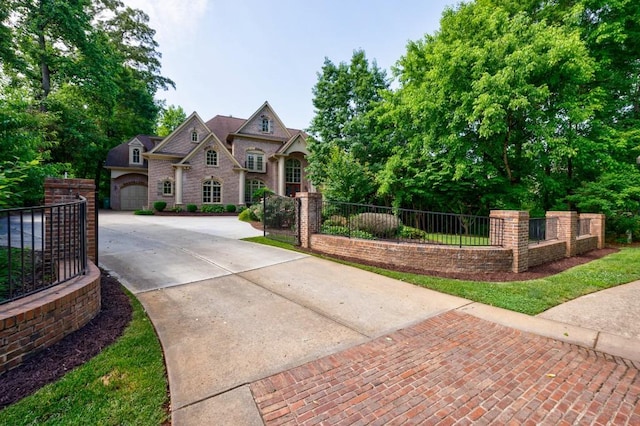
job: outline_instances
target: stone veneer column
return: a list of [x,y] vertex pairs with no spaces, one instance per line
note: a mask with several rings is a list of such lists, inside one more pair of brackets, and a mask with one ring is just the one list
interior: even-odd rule
[[87,199],[86,219],[87,227],[87,256],[92,262],[97,263],[98,256],[96,240],[97,236],[96,221],[96,210],[95,187],[94,181],[90,179],[59,179],[47,178],[44,183],[45,195],[45,205],[65,203],[76,201],[78,195]]
[[576,248],[577,226],[578,216],[577,212],[571,211],[550,211],[546,213],[546,217],[548,218],[552,217],[557,218],[558,226],[558,239],[561,241],[565,241],[566,245],[566,250],[565,257],[571,257],[576,255]]
[[605,215],[603,214],[582,213],[579,216],[580,219],[590,219],[590,234],[597,237],[597,248],[600,249],[604,248],[605,242]]
[[503,247],[511,249],[513,254],[513,258],[512,271],[517,273],[528,270],[528,247],[529,243],[528,239],[529,231],[529,213],[525,211],[493,210],[489,213],[491,218],[502,219],[503,223],[502,238]]
[[302,192],[296,194],[296,198],[300,200],[300,224],[299,228],[300,236],[300,243],[302,248],[310,248],[311,242],[311,235],[318,232],[320,224],[322,209],[322,194],[318,193]]

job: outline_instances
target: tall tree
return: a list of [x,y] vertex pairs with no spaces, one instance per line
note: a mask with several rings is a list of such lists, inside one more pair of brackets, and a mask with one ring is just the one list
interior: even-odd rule
[[310,135],[309,142],[310,153],[308,170],[311,178],[317,186],[324,184],[328,175],[326,158],[328,159],[334,146],[352,155],[354,160],[364,166],[368,163],[379,161],[371,155],[371,141],[368,137],[372,123],[366,116],[382,98],[382,92],[389,89],[385,71],[380,69],[374,60],[370,65],[363,50],[358,50],[353,53],[350,63],[341,62],[337,66],[326,57],[322,70],[318,75],[318,81],[313,89],[315,113],[308,131]]
[[184,122],[187,117],[185,112],[181,106],[168,105],[170,106],[162,109],[159,115],[158,123],[156,129],[156,134],[163,137],[168,135],[180,125]]

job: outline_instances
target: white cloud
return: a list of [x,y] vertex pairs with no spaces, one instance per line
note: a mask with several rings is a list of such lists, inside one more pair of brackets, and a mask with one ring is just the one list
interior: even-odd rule
[[200,23],[204,20],[207,7],[207,0],[192,0],[185,2],[182,0],[122,0],[126,5],[143,11],[149,16],[150,20],[149,26],[156,31],[156,41],[164,48],[172,49],[186,42],[193,37]]

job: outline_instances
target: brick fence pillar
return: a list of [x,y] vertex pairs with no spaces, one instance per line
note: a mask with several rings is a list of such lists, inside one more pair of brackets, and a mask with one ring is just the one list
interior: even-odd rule
[[579,216],[580,219],[589,219],[590,223],[590,235],[597,236],[597,248],[600,249],[604,248],[605,244],[605,215],[603,214],[582,213]]
[[87,254],[89,259],[96,264],[97,261],[97,252],[96,239],[97,233],[95,217],[96,210],[95,187],[94,181],[90,179],[59,179],[47,178],[45,181],[45,205],[49,205],[76,201],[78,195],[86,198],[87,202]]
[[493,210],[489,213],[491,218],[502,219],[503,223],[502,234],[503,247],[511,249],[513,253],[513,260],[512,271],[517,273],[528,270],[528,249],[529,243],[528,239],[529,231],[529,213],[525,211]]
[[576,240],[577,236],[578,214],[574,211],[550,211],[545,214],[547,218],[556,217],[558,223],[557,236],[560,241],[565,241],[566,249],[565,257],[571,257],[576,255],[577,247]]
[[322,203],[322,194],[318,193],[301,192],[296,194],[296,198],[300,200],[300,243],[302,248],[310,248],[311,242],[311,235],[318,232],[321,221]]

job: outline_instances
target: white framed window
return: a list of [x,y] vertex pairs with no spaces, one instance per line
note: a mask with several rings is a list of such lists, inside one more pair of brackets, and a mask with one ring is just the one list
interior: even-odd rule
[[301,183],[301,164],[300,160],[296,159],[287,159],[285,163],[286,175],[286,183]]
[[139,148],[133,148],[132,153],[132,157],[131,162],[134,164],[140,164],[142,163],[141,158],[141,153]]
[[191,133],[191,141],[193,142],[197,142],[199,141],[199,137],[197,131],[195,130],[194,129]]
[[159,196],[173,196],[174,190],[174,183],[172,180],[166,179],[165,180],[159,181],[157,187],[157,191]]
[[221,184],[217,180],[211,179],[203,182],[202,189],[202,202],[205,204],[221,203]]
[[255,191],[266,186],[264,182],[258,179],[251,179],[246,181],[245,186],[245,203],[253,203],[258,201],[254,196]]
[[271,123],[269,118],[267,117],[263,117],[261,123],[261,131],[264,133],[269,133],[271,130]]
[[216,150],[210,149],[205,152],[205,162],[206,166],[213,166],[217,167],[218,165],[218,154]]
[[252,172],[265,173],[266,171],[265,157],[263,152],[247,152],[246,161],[245,167]]

